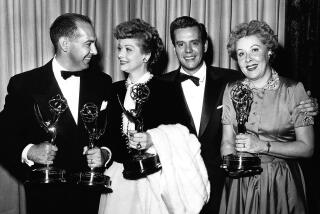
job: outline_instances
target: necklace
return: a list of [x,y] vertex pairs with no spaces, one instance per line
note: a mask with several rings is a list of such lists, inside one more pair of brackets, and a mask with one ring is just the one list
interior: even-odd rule
[[280,84],[279,77],[278,73],[274,70],[272,69],[271,77],[269,79],[265,85],[261,88],[257,88],[252,81],[247,78],[246,77],[243,81],[243,84],[247,85],[250,89],[261,90],[276,90],[279,86]]

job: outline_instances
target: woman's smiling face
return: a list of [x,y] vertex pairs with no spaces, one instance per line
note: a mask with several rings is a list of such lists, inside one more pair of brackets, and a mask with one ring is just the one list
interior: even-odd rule
[[141,49],[140,44],[138,39],[131,38],[127,38],[125,39],[119,39],[118,42],[118,57],[120,64],[120,70],[130,74],[131,73],[142,73],[146,72],[146,63],[144,63],[144,58],[148,58],[147,56],[151,54],[144,54]]
[[252,80],[257,80],[261,79],[270,75],[271,71],[269,63],[269,58],[268,52],[269,52],[267,48],[256,35],[250,35],[252,36],[247,36],[240,39],[236,42],[237,59],[239,66],[243,74],[248,78]]

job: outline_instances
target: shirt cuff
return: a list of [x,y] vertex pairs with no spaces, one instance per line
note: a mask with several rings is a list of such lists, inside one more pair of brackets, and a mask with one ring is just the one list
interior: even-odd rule
[[112,153],[110,149],[106,147],[100,147],[100,149],[103,149],[108,151],[109,155],[108,159],[105,163],[104,166],[107,167],[107,165],[110,161],[112,156]]
[[34,165],[34,162],[30,160],[27,158],[27,154],[29,150],[34,144],[28,144],[24,149],[22,152],[21,158],[21,162],[24,163],[26,163],[29,167],[30,165],[30,167]]

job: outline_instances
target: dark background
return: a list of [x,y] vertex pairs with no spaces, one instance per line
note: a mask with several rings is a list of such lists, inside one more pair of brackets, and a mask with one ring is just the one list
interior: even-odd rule
[[[320,62],[320,0],[289,0],[287,2],[285,40],[285,46],[279,54],[278,60],[276,63],[279,68],[277,70],[281,75],[289,77],[302,82],[307,90],[311,91],[313,97],[317,98],[319,104],[320,98],[320,83],[317,77],[318,77]],[[303,160],[301,160],[306,182],[308,194],[310,210],[310,214],[320,214],[320,174],[319,176],[320,150],[319,140],[320,138],[319,115],[315,117],[315,152],[312,158]]]

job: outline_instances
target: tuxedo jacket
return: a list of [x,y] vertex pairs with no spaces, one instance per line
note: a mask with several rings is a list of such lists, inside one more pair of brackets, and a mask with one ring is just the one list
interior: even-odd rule
[[[53,97],[59,94],[63,95],[54,76],[52,68],[52,60],[43,66],[14,76],[10,79],[8,86],[8,93],[6,97],[4,109],[1,113],[1,128],[6,131],[1,136],[6,140],[2,141],[4,157],[3,164],[6,165],[17,174],[17,170],[22,170],[24,175],[31,167],[24,167],[27,165],[21,163],[21,155],[24,148],[29,144],[37,144],[50,139],[45,130],[41,128],[35,116],[34,105],[37,104],[45,121],[53,117],[49,110],[48,101]],[[70,172],[75,172],[87,168],[86,158],[83,154],[83,147],[88,145],[88,135],[79,114],[77,123],[75,122],[69,108],[60,116],[57,125],[57,136],[54,143],[57,145],[58,149],[54,163],[57,167],[65,169]],[[80,92],[74,91],[79,94],[79,110],[85,103],[92,102],[100,109],[102,102],[109,100],[111,92],[111,87],[112,81],[110,76],[102,72],[86,69],[80,79]],[[106,115],[99,111],[99,120]],[[102,146],[99,141],[98,146]],[[21,174],[16,175],[21,176]]]
[[[143,131],[154,128],[162,124],[174,124],[180,121],[178,112],[178,108],[174,104],[176,99],[173,84],[160,80],[156,77],[154,77],[146,83],[150,91],[149,97],[142,106],[141,117],[143,120]],[[128,150],[126,146],[126,137],[122,130],[122,115],[123,111],[119,103],[123,105],[127,89],[124,80],[113,83],[113,95],[108,110],[108,117],[110,122],[107,127],[107,134],[104,136],[107,138],[108,146],[112,152],[112,159],[120,163],[129,158]]]
[[189,128],[190,132],[196,135],[201,145],[201,155],[207,168],[209,179],[211,183],[211,192],[210,201],[205,209],[207,211],[203,211],[200,213],[217,213],[219,206],[219,202],[220,198],[219,195],[222,190],[224,176],[223,172],[220,168],[221,161],[220,154],[220,149],[222,134],[222,126],[221,124],[222,108],[217,108],[222,105],[222,100],[225,87],[227,83],[238,79],[242,76],[239,71],[209,66],[207,66],[206,75],[206,83],[204,91],[203,103],[199,133],[197,134],[194,122],[192,116],[185,98],[179,77],[180,68],[171,72],[163,74],[162,78],[169,82],[173,82],[177,88],[177,99],[173,105],[178,105],[182,115],[181,123]]

